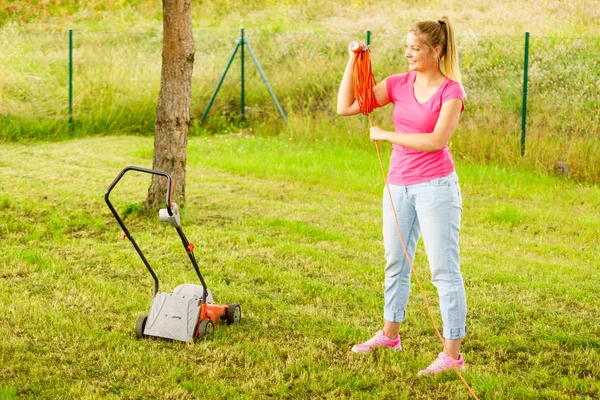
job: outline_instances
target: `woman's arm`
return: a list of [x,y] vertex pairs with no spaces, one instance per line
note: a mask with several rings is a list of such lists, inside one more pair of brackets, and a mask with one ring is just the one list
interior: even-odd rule
[[429,133],[402,133],[386,131],[376,126],[370,127],[370,138],[374,141],[388,141],[392,143],[418,150],[428,152],[438,151],[447,145],[456,128],[460,117],[463,102],[459,99],[450,99],[442,105],[439,117],[433,132]]
[[[350,57],[345,69],[338,93],[337,104],[337,114],[344,116],[352,116],[360,113],[360,108],[354,95],[353,72],[353,67],[354,53],[349,49]],[[387,91],[386,83],[385,79],[373,88],[375,97],[380,107],[384,106],[390,102]]]

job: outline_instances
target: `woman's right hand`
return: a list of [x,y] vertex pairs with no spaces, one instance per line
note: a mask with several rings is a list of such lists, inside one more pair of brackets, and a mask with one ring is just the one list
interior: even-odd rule
[[353,60],[358,52],[362,51],[362,50],[366,45],[365,43],[357,41],[351,41],[348,46],[349,57],[352,61]]

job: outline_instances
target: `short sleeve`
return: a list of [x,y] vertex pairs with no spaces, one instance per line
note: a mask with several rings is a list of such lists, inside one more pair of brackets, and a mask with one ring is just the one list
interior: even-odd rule
[[447,100],[457,99],[461,100],[462,105],[461,112],[464,111],[464,92],[462,86],[458,83],[454,81],[450,81],[450,83],[445,89],[442,94],[442,106]]
[[389,99],[391,103],[395,103],[396,98],[395,94],[399,92],[398,91],[401,85],[405,82],[407,74],[396,74],[398,75],[393,75],[386,78],[386,86]]

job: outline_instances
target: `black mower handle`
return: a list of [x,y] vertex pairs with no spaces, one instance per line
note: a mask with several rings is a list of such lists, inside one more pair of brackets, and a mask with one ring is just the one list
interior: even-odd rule
[[[168,182],[166,198],[166,210],[171,218],[173,214],[172,194],[174,181],[171,176],[165,172],[132,166],[128,166],[122,170],[119,174],[108,187],[105,196],[106,203],[122,229],[125,235],[131,242],[135,249],[147,268],[154,280],[154,293],[157,294],[159,285],[158,278],[144,255],[110,201],[109,198],[110,193],[117,184],[126,173],[131,170],[155,175],[163,176],[167,178]],[[175,227],[182,241],[184,247],[191,261],[203,287],[203,302],[206,303],[208,290],[207,286],[200,272],[197,262],[193,253],[193,246],[187,239],[178,223]]]
[[125,174],[129,171],[135,171],[167,177],[168,181],[167,196],[166,202],[169,215],[172,215],[171,206],[172,184],[172,177],[167,173],[159,171],[142,168],[140,167],[130,166],[123,169],[108,187],[105,196],[105,200],[109,208],[126,236],[130,241],[147,268],[154,280],[154,294],[158,292],[159,283],[156,275],[143,253],[110,201],[109,197],[110,193]]
[[128,171],[132,170],[147,173],[149,174],[163,176],[167,178],[168,182],[166,200],[166,208],[170,216],[172,216],[172,200],[173,180],[171,175],[165,172],[138,167],[133,166],[129,166],[124,168],[108,187],[105,195],[105,199],[111,210],[113,209],[111,204],[109,200],[109,195],[112,190],[120,180]]

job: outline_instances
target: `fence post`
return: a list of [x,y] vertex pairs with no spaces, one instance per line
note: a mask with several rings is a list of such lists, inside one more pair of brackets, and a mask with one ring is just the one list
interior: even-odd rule
[[72,28],[69,28],[69,129],[72,134],[73,130],[73,106],[72,108],[73,100],[73,32]]
[[287,118],[279,102],[278,101],[276,96],[271,87],[261,66],[248,41],[245,39],[245,43],[248,49],[248,51],[254,62],[273,100],[279,112],[283,119],[287,122]]
[[242,42],[241,49],[241,116],[242,120],[244,119],[245,115],[245,81],[244,58],[244,45],[245,41],[244,34],[244,29],[242,26],[241,31],[241,44]]
[[201,125],[203,124],[220,88],[239,47],[241,47],[241,55],[242,59],[241,72],[241,92],[242,90],[241,99],[241,107],[242,119],[244,119],[244,101],[245,103],[244,94],[245,87],[244,68],[244,45],[247,46],[248,51],[258,70],[273,100],[283,119],[287,122],[287,118],[276,97],[275,94],[270,86],[262,68],[251,47],[249,42],[244,38],[244,29],[241,27],[241,38],[237,41],[236,46],[229,60],[224,72],[219,81],[216,88],[202,117]]
[[202,117],[201,125],[203,125],[209,111],[213,104],[217,94],[219,91],[228,71],[231,65],[239,47],[244,45],[241,38],[237,42],[224,71],[210,99],[207,107]]
[[522,112],[521,137],[521,156],[524,156],[525,152],[526,123],[527,103],[527,95],[528,73],[528,64],[529,42],[530,33],[528,30],[525,34],[524,64],[523,87]]

